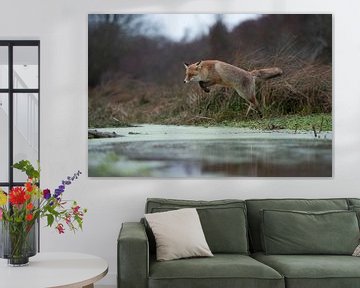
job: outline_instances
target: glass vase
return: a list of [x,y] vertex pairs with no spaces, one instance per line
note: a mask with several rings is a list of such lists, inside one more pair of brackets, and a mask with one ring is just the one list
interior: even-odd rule
[[36,255],[37,250],[36,223],[30,227],[28,222],[16,222],[0,221],[1,228],[0,257],[8,260],[8,266],[23,266],[28,265],[29,261],[29,257]]

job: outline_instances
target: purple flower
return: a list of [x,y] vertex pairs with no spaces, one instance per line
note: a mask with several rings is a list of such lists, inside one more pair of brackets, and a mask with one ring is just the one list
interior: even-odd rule
[[65,191],[66,185],[70,185],[72,182],[73,181],[78,178],[79,175],[83,173],[82,172],[78,170],[78,172],[74,173],[73,177],[68,176],[66,179],[67,180],[62,180],[61,184],[59,185],[57,189],[55,189],[54,196],[55,198],[59,200],[61,194]]
[[49,189],[44,189],[43,192],[43,196],[46,200],[50,198],[51,197],[51,193]]
[[55,198],[59,198],[59,196],[65,191],[60,189],[55,189],[54,196]]

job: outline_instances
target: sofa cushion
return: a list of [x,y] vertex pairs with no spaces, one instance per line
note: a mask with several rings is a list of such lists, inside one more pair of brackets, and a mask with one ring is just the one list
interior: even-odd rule
[[247,208],[250,240],[252,251],[262,251],[261,238],[261,228],[260,230],[261,217],[260,210],[267,209],[291,210],[308,211],[317,211],[340,210],[348,210],[347,199],[255,199],[253,200],[246,200],[246,204]]
[[355,212],[346,210],[340,211],[310,212],[295,211],[275,210],[262,210],[262,230],[264,249],[267,254],[327,254],[352,255],[359,242],[359,236],[360,236],[357,217]]
[[273,268],[285,277],[286,288],[316,288],[320,287],[335,288],[355,288],[360,287],[360,258],[351,256],[335,255],[266,255],[263,253],[256,253],[251,255],[257,260]]
[[[163,199],[156,199],[152,198],[147,200],[146,213],[163,212],[176,209],[191,207],[197,209],[205,237],[210,249],[214,253],[231,253],[248,254],[248,245],[246,211],[245,202],[241,200],[224,200],[206,201]],[[149,233],[149,239],[153,239],[151,233]]]
[[177,210],[158,213],[145,214],[145,217],[154,234],[156,240],[157,252],[156,254],[157,260],[162,261],[182,258],[208,256],[213,256],[208,246],[203,232],[198,214],[195,208],[186,208]]
[[284,279],[277,271],[245,255],[225,254],[215,254],[214,257],[204,259],[204,258],[183,259],[174,261],[158,262],[154,260],[150,261],[149,274],[149,288],[185,288],[220,288],[248,287],[267,288],[285,288]]

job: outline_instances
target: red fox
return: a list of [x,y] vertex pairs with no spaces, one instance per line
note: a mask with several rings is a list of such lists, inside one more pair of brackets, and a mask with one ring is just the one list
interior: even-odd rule
[[255,70],[249,72],[227,63],[216,60],[205,60],[192,64],[184,63],[186,71],[186,76],[183,83],[198,82],[203,91],[209,94],[210,90],[209,87],[217,84],[226,87],[230,87],[236,90],[239,95],[249,103],[249,107],[246,114],[247,116],[251,108],[254,109],[260,114],[258,101],[257,101],[255,93],[255,78],[268,79],[279,76],[283,73],[281,69],[276,67],[263,69]]

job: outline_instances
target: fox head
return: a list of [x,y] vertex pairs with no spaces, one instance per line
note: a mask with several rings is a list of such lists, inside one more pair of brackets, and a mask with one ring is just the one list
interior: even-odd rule
[[199,62],[192,64],[183,63],[186,70],[185,75],[184,83],[188,83],[192,81],[193,82],[197,82],[201,81],[200,73],[201,65],[200,65],[202,61],[199,61]]

